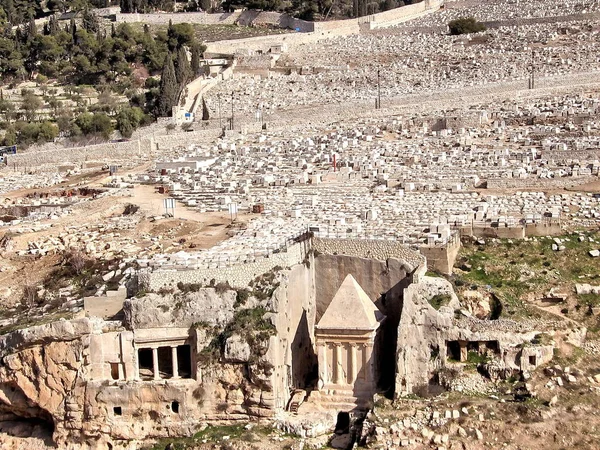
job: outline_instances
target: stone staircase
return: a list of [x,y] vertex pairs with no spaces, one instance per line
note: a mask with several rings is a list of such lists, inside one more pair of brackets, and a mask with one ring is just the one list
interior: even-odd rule
[[337,389],[326,391],[313,391],[305,402],[298,408],[298,413],[311,409],[318,409],[337,412],[344,411],[346,412],[362,410],[369,410],[372,406],[372,399],[362,398],[357,398],[354,394],[352,390]]

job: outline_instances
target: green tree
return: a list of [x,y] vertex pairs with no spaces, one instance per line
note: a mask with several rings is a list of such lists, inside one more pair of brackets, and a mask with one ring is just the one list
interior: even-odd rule
[[31,122],[36,116],[39,110],[43,107],[43,103],[41,99],[36,95],[30,91],[24,90],[22,93],[21,107],[27,120]]
[[5,122],[11,123],[10,122],[15,119],[14,118],[15,107],[13,103],[10,101],[6,99],[2,98],[0,98],[0,114],[2,114]]
[[113,114],[117,108],[118,102],[116,97],[111,93],[110,89],[106,88],[100,93],[98,97],[98,101],[97,105],[99,106],[101,110],[109,114]]
[[94,130],[93,129],[93,114],[85,112],[79,115],[75,120],[75,124],[81,132],[82,134],[87,135],[92,134]]
[[59,33],[60,31],[60,25],[59,27],[58,19],[56,15],[54,15],[49,19],[48,26],[48,31],[50,35],[55,35]]
[[59,129],[57,125],[47,121],[41,123],[39,127],[38,141],[52,142],[58,135]]
[[395,0],[385,0],[381,3],[380,8],[382,11],[386,11],[397,8],[399,6],[397,1]]
[[92,127],[94,134],[100,135],[105,139],[109,139],[111,135],[114,130],[112,122],[109,116],[104,113],[98,113],[93,115],[92,123]]
[[29,145],[37,142],[39,135],[40,131],[40,127],[38,123],[34,122],[28,123],[18,123],[19,131],[17,141],[22,144]]
[[95,13],[91,12],[90,10],[86,8],[83,13],[82,20],[82,24],[84,29],[90,33],[97,33],[100,29],[100,24],[98,18]]
[[144,113],[140,108],[136,107],[123,107],[119,112],[117,116],[117,125],[116,127],[123,137],[130,138],[135,130],[140,126],[144,119]]
[[25,35],[27,41],[33,40],[37,34],[37,27],[35,23],[34,18],[31,18],[28,24],[27,29]]
[[471,17],[467,18],[463,17],[458,19],[453,20],[448,23],[449,30],[451,35],[467,34],[481,32],[486,30],[485,24],[478,22],[475,18]]
[[17,135],[16,131],[13,126],[9,126],[6,130],[2,142],[3,145],[7,146],[16,145],[17,143]]
[[179,93],[179,89],[176,77],[175,70],[171,53],[166,54],[161,80],[159,93],[156,110],[156,115],[160,117],[169,117],[172,113],[172,109],[176,104]]
[[121,12],[124,13],[133,13],[134,9],[132,0],[120,0],[120,4]]
[[191,49],[191,71],[193,75],[193,77],[196,77],[200,75],[201,71],[200,63],[201,59],[200,49],[198,45],[193,45]]
[[194,42],[194,30],[191,24],[187,23],[176,24],[174,25],[170,22],[167,32],[169,50],[172,52],[185,45],[191,47]]
[[186,51],[184,47],[180,47],[177,52],[176,71],[176,79],[179,86],[183,86],[188,82],[190,78],[192,73]]

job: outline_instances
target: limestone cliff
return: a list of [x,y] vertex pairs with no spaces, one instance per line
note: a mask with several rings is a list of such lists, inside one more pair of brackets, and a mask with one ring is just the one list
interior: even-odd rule
[[64,438],[69,427],[81,425],[81,416],[74,413],[73,404],[77,410],[83,403],[83,390],[80,385],[84,358],[85,336],[93,330],[95,324],[87,318],[70,321],[62,321],[13,332],[0,338],[0,411],[7,418],[37,419],[46,423],[50,429],[54,429],[55,440],[59,442]]
[[[396,396],[411,393],[420,386],[428,384],[436,369],[440,368],[440,361],[438,357],[444,345],[444,336],[452,326],[453,307],[459,303],[450,283],[443,278],[421,277],[420,283],[410,285],[405,290],[402,313],[398,329],[397,371],[396,378]],[[446,295],[450,297],[449,305],[441,307],[439,312],[427,301],[436,295]]]

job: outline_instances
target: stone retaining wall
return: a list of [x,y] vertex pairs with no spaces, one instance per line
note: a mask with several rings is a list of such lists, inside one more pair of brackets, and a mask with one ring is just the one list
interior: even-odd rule
[[260,50],[267,51],[271,46],[285,44],[292,46],[310,43],[329,38],[357,34],[363,29],[370,30],[395,25],[402,22],[407,21],[438,10],[444,2],[440,0],[427,0],[422,2],[397,8],[392,10],[368,16],[352,19],[333,21],[300,23],[296,18],[290,27],[306,32],[255,37],[245,39],[229,40],[207,43],[207,54],[232,54],[238,49]]
[[461,246],[461,242],[458,235],[454,234],[452,239],[444,245],[439,245],[429,246],[425,245],[420,247],[419,249],[422,255],[426,258],[427,266],[430,270],[434,270],[442,274],[451,275],[454,264]]
[[314,31],[314,23],[295,18],[287,14],[283,13],[264,11],[247,10],[245,11],[238,11],[231,13],[221,13],[211,14],[203,12],[173,13],[152,13],[148,14],[134,13],[119,13],[114,16],[117,23],[142,23],[158,25],[166,25],[170,21],[175,24],[184,23],[188,23],[206,25],[231,25],[238,24],[244,26],[269,26],[293,29],[302,32],[310,32]]
[[[225,13],[209,14],[204,12],[180,13],[159,13],[151,14],[129,13],[125,14],[119,13],[114,16],[117,23],[141,23],[152,24],[187,23],[210,25],[238,24],[246,26],[269,26],[292,29],[304,33],[305,37],[301,39],[288,39],[288,43],[292,41],[300,41],[295,43],[311,42],[315,36],[305,36],[312,33],[323,35],[337,35],[341,36],[360,32],[361,28],[372,29],[390,26],[415,18],[424,13],[438,10],[443,1],[437,0],[426,0],[421,2],[408,5],[368,16],[344,20],[317,22],[311,22],[298,19],[284,13],[248,10],[231,13]],[[242,48],[254,48],[249,46],[262,41],[249,38],[234,40]],[[266,42],[281,42],[282,35],[266,36]],[[221,41],[213,44],[220,44],[228,41]],[[215,51],[211,48],[211,52]]]
[[186,148],[194,144],[200,144],[215,139],[221,134],[221,130],[214,128],[190,132],[147,136],[140,139],[126,142],[112,142],[82,147],[66,148],[59,148],[51,150],[33,150],[8,156],[7,163],[8,168],[19,170],[33,170],[41,172],[58,172],[61,165],[67,165],[71,164],[79,166],[85,163],[96,162],[106,163],[135,162],[147,161],[150,154],[167,156],[167,152],[179,147]]
[[274,253],[253,262],[222,267],[195,269],[158,269],[141,271],[139,275],[140,282],[147,290],[156,291],[163,287],[174,287],[180,282],[186,284],[199,284],[207,286],[213,281],[218,284],[228,282],[231,287],[238,288],[245,288],[258,276],[270,271],[277,266],[285,268],[291,267],[304,261],[310,248],[314,249],[316,254],[341,255],[353,256],[385,261],[391,258],[404,262],[411,270],[425,264],[425,258],[419,253],[398,242],[381,240],[324,239],[318,238],[312,238],[310,246],[305,243],[298,243],[288,247],[286,252]]
[[171,20],[173,24],[188,23],[212,25],[221,24],[232,24],[236,23],[242,14],[241,10],[233,13],[224,13],[210,14],[203,12],[175,13],[151,13],[147,14],[137,13],[117,13],[115,19],[117,23],[140,23],[160,25],[168,24]]
[[156,291],[163,287],[174,287],[180,282],[186,284],[200,284],[207,287],[213,279],[215,284],[228,282],[232,288],[245,288],[257,277],[272,270],[277,266],[286,268],[303,262],[308,246],[299,243],[289,247],[286,252],[275,253],[254,262],[220,268],[195,269],[183,270],[166,270],[142,271],[139,276],[140,282],[147,290]]
[[412,266],[412,270],[425,263],[425,259],[421,254],[398,242],[386,240],[332,239],[312,238],[312,247],[316,254],[343,255],[375,259],[384,261],[390,258],[398,259]]
[[598,180],[598,176],[588,176],[586,177],[579,177],[549,178],[502,178],[488,179],[487,184],[487,189],[536,189],[559,188],[568,188],[579,185]]
[[560,151],[556,150],[552,151],[542,151],[542,158],[549,161],[568,161],[577,159],[582,160],[591,160],[600,159],[600,149],[591,149],[587,150],[576,150]]
[[103,161],[109,159],[116,162],[124,160],[128,161],[133,159],[142,157],[144,153],[148,151],[149,147],[136,140],[127,142],[109,143],[80,147],[41,151],[32,151],[9,156],[7,160],[7,165],[12,168],[21,169],[33,168],[43,165],[51,166],[54,171],[58,171],[58,165],[67,163],[78,164],[94,161]]

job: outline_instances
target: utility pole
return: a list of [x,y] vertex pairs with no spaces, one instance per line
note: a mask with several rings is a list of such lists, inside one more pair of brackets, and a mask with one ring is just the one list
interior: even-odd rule
[[222,133],[223,128],[222,125],[221,106],[221,93],[217,94],[218,100],[218,104],[219,122],[219,127]]
[[378,69],[377,72],[377,81],[378,95],[376,103],[376,109],[381,109],[381,98],[380,79],[380,69]]
[[231,97],[231,130],[235,129],[234,128],[234,92],[232,92]]
[[534,50],[532,46],[531,53],[531,69],[529,85],[529,89],[534,89],[535,87],[535,83],[534,72],[535,68],[534,63]]

